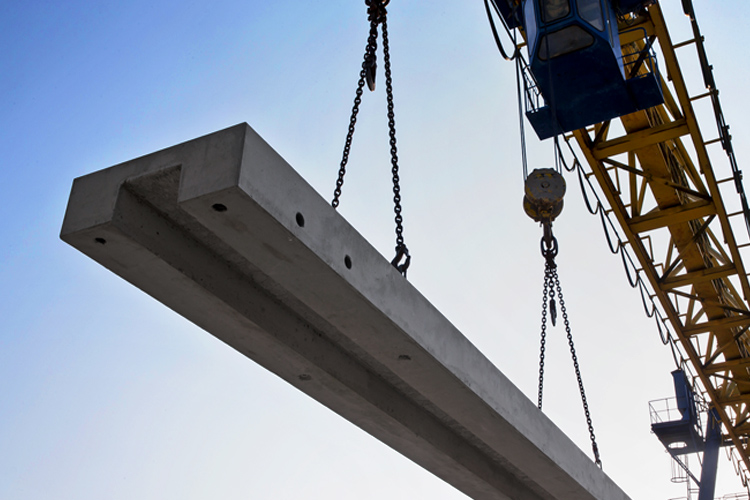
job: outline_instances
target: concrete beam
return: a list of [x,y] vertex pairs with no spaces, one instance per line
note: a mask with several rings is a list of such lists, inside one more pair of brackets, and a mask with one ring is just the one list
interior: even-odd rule
[[61,235],[62,239],[196,324],[471,497],[479,499],[576,499],[625,500],[627,496],[486,358],[245,123],[74,180]]

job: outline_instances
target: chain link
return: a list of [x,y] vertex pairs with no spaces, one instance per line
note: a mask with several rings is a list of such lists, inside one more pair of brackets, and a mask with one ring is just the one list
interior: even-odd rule
[[557,269],[554,259],[557,253],[557,243],[555,239],[554,245],[545,245],[543,239],[542,252],[545,259],[545,276],[543,298],[541,331],[538,397],[538,408],[542,410],[544,366],[545,360],[547,303],[549,301],[553,327],[555,323],[555,294],[557,298],[566,332],[579,390],[587,424],[593,452],[596,465],[601,469],[602,466],[587,399],[584,387],[577,355],[575,348]]
[[374,88],[374,67],[376,63],[377,40],[378,32],[377,28],[380,18],[371,6],[368,10],[368,17],[370,21],[370,29],[367,44],[365,51],[364,58],[360,72],[347,134],[335,188],[334,193],[334,197],[331,204],[333,208],[337,208],[340,203],[340,198],[350,152],[358,114],[364,87],[366,80],[372,79],[372,83],[371,88]]
[[[396,243],[395,250],[397,254],[392,263],[406,278],[406,273],[410,263],[410,256],[407,248],[404,242],[403,231],[403,222],[400,189],[400,182],[396,139],[395,118],[393,98],[392,81],[390,61],[389,43],[386,19],[384,15],[382,22],[384,62],[387,102],[387,112],[389,131],[389,140],[391,157],[393,189],[393,199],[394,203]],[[403,264],[399,264],[402,258],[405,258]]]
[[391,263],[405,278],[411,258],[403,236],[403,222],[401,202],[401,195],[396,138],[395,120],[387,22],[387,12],[385,8],[391,0],[365,0],[368,10],[368,18],[370,22],[370,31],[359,80],[340,166],[332,203],[333,209],[338,207],[350,152],[357,117],[365,82],[370,90],[375,90],[376,61],[378,25],[382,25],[383,43],[383,54],[385,74],[387,105],[387,112],[392,173],[395,230],[396,236],[395,256]]
[[578,361],[565,304],[559,279],[556,268],[552,269],[552,277],[554,278],[557,297],[559,302],[567,337],[576,376],[589,433],[596,464],[601,468],[602,466],[589,408]]
[[538,409],[542,411],[544,373],[545,359],[546,337],[547,307],[547,297],[548,293],[554,293],[554,291],[550,289],[549,285],[551,278],[549,265],[545,264],[545,270],[542,311],[540,348],[539,369],[538,396]]

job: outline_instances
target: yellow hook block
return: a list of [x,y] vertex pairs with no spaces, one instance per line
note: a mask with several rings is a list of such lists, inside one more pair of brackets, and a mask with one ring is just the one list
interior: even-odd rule
[[525,182],[525,195],[523,201],[523,206],[526,213],[534,220],[538,222],[550,224],[561,212],[563,208],[563,199],[566,189],[566,184],[562,175],[555,170],[550,168],[543,168],[541,169],[536,169],[530,173]]

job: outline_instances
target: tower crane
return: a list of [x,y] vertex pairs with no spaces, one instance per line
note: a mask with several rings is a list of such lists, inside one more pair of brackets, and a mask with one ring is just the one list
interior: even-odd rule
[[[503,56],[517,63],[519,79],[519,106],[540,139],[563,137],[558,149],[562,165],[577,177],[591,212],[600,216],[612,251],[621,255],[629,283],[640,292],[647,314],[654,317],[663,342],[671,347],[678,370],[674,374],[681,417],[672,422],[656,422],[652,428],[674,457],[687,448],[704,453],[703,476],[699,500],[714,498],[710,465],[720,446],[725,446],[746,489],[750,474],[750,288],[742,253],[750,226],[750,213],[717,90],[691,0],[682,0],[682,8],[691,23],[692,39],[674,42],[659,4],[654,0],[485,0],[489,16],[491,3],[504,28],[513,50],[506,50],[490,14],[493,31]],[[697,403],[708,409],[710,431],[698,447],[684,443],[697,424],[691,416]],[[697,57],[703,83],[701,93],[691,95],[682,67],[685,59]],[[700,120],[693,104],[705,100],[710,101],[716,128]],[[724,150],[729,166],[716,159],[719,146]]]

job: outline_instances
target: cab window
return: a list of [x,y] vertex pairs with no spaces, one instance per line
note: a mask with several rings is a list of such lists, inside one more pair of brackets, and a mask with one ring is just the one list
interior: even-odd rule
[[600,0],[577,0],[577,7],[580,17],[585,21],[600,31],[604,31],[604,19],[601,7],[601,3]]
[[572,25],[555,32],[543,36],[539,43],[539,60],[546,60],[576,51],[588,47],[594,43],[594,37],[589,33],[577,25]]
[[532,54],[535,42],[537,27],[537,23],[535,13],[535,0],[526,0],[524,7],[524,17],[526,28],[527,39],[529,46],[529,53]]
[[570,13],[570,5],[568,0],[540,0],[541,7],[542,21],[547,23],[561,19]]

